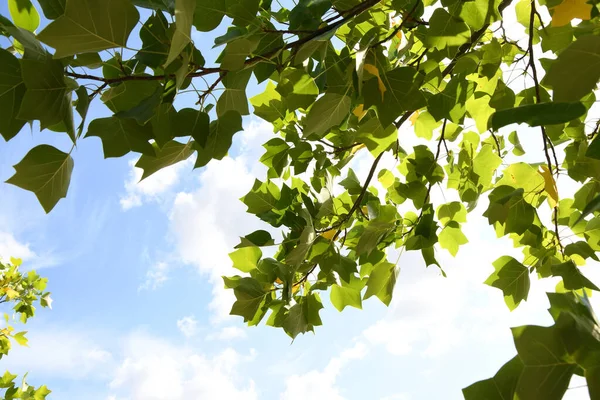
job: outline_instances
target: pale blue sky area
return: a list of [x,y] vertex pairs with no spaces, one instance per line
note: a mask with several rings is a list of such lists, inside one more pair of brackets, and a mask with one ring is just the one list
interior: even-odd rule
[[[325,325],[293,342],[282,331],[263,326],[246,328],[238,317],[225,317],[231,298],[219,281],[219,275],[231,273],[227,255],[240,236],[262,225],[244,212],[244,207],[237,199],[249,189],[255,176],[264,179],[264,171],[257,161],[262,152],[260,145],[272,136],[269,126],[247,117],[246,130],[235,137],[230,157],[193,172],[189,162],[162,172],[137,186],[132,162],[134,155],[104,161],[99,138],[82,139],[74,152],[75,166],[68,195],[49,215],[44,214],[34,195],[7,184],[0,184],[0,251],[3,257],[18,256],[48,279],[54,302],[52,310],[42,310],[28,325],[30,348],[16,348],[0,365],[20,374],[29,371],[28,379],[33,385],[46,384],[53,392],[49,399],[166,399],[328,399],[384,399],[388,400],[461,399],[460,388],[491,375],[515,353],[508,327],[526,323],[551,324],[542,287],[534,281],[530,300],[512,314],[506,309],[500,291],[481,284],[493,269],[490,262],[506,252],[516,254],[508,240],[498,240],[485,222],[470,224],[464,230],[472,243],[462,248],[455,260],[440,251],[438,255],[450,277],[444,280],[436,269],[425,269],[420,255],[409,253],[400,258],[401,271],[393,304],[388,309],[374,299],[365,302],[362,311],[350,308],[339,314],[322,295],[327,308],[320,313]],[[0,181],[12,176],[13,166],[35,145],[46,142],[64,150],[71,147],[66,135],[38,129],[37,122],[8,143],[0,143]],[[209,63],[218,54],[208,48],[213,39],[197,33],[194,38]],[[353,164],[359,176],[365,177],[372,158],[367,154],[361,154]],[[108,114],[107,109],[96,99],[87,120]],[[586,399],[585,390],[570,390],[569,399]],[[178,102],[178,106],[194,106],[194,95]],[[584,273],[597,282],[600,274],[589,267]],[[472,221],[484,210],[485,204],[473,212]],[[8,15],[6,5],[2,2],[0,13]],[[438,190],[433,200],[444,201]],[[253,83],[248,92],[260,91]],[[555,281],[543,287],[551,290]],[[131,39],[131,48],[140,44]],[[393,158],[386,165],[394,167]]]

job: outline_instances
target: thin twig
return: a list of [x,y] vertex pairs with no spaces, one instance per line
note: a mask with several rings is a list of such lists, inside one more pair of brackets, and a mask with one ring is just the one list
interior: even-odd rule
[[[531,0],[531,7],[529,25],[529,39],[528,43],[529,61],[528,66],[531,70],[534,83],[535,91],[536,103],[541,103],[541,99],[540,86],[535,63],[535,59],[533,43],[533,32],[535,19],[538,14],[537,13],[535,5],[535,0]],[[549,150],[548,143],[552,144],[546,132],[545,128],[542,124],[540,127],[542,135],[544,153],[550,175],[552,175],[553,168]],[[564,253],[558,228],[558,207],[556,204],[553,211],[554,232],[561,253]],[[554,157],[556,165],[556,173],[558,179],[558,174],[559,166],[554,152]],[[558,194],[558,188],[556,185],[556,190]],[[552,146],[552,151],[554,151],[554,147]]]

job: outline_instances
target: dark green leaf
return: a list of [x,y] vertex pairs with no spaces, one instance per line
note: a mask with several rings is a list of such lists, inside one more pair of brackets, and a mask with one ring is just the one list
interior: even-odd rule
[[155,145],[154,144],[156,155],[154,156],[143,154],[138,161],[135,166],[144,170],[143,171],[142,180],[162,169],[188,159],[194,152],[191,142],[185,144],[175,141],[169,141],[161,148]]
[[155,151],[152,145],[148,142],[152,137],[151,129],[147,126],[140,126],[135,120],[129,119],[123,119],[113,116],[114,117],[96,119],[89,124],[88,131],[85,137],[95,136],[99,137],[102,141],[105,158],[116,157],[120,157],[132,151],[138,152],[151,157],[156,155]]
[[587,110],[583,104],[579,102],[573,103],[543,103],[520,106],[515,108],[507,109],[495,112],[490,119],[490,127],[495,130],[514,123],[525,123],[531,126],[537,126],[559,124],[568,122],[585,114]]
[[465,400],[502,400],[513,399],[517,384],[524,367],[523,363],[519,356],[515,356],[500,369],[493,378],[488,379],[474,383],[468,387],[463,389],[463,393]]
[[81,0],[73,1],[66,1],[65,13],[46,27],[38,36],[41,41],[56,49],[55,58],[61,58],[79,53],[96,52],[107,49],[126,46],[128,36],[139,20],[139,13],[129,0],[110,1],[100,0]]
[[20,108],[25,92],[25,86],[21,74],[21,67],[17,58],[4,49],[0,49],[0,64],[2,68],[0,75],[0,133],[4,138],[7,141],[14,137],[22,128],[25,125],[26,121],[17,118],[17,114]]
[[73,160],[70,155],[48,145],[39,145],[31,150],[19,163],[14,166],[16,173],[6,182],[34,193],[42,206],[47,213],[51,211],[60,199],[66,197],[74,164]]
[[577,101],[581,99],[586,95],[594,90],[600,77],[600,37],[595,35],[586,35],[579,38],[562,52],[560,54],[544,78],[543,83],[547,86],[553,88],[553,100],[559,102],[566,102]]

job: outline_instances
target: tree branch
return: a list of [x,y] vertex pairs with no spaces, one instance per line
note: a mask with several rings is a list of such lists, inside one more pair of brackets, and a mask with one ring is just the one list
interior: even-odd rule
[[[469,41],[460,46],[457,52],[450,63],[448,65],[442,72],[442,76],[445,76],[452,71],[457,62],[460,57],[470,50],[473,45],[477,43],[490,26],[490,23],[486,23],[482,28],[472,33]],[[501,15],[505,8],[509,6],[512,2],[512,0],[504,0],[498,5],[498,10]]]
[[[529,25],[529,35],[528,48],[529,58],[528,67],[531,69],[534,82],[536,103],[542,103],[541,99],[540,86],[535,63],[535,59],[533,43],[533,33],[535,18],[539,15],[536,10],[535,4],[535,0],[531,0],[531,7]],[[542,135],[544,153],[550,175],[552,176],[552,162],[550,157],[548,143],[552,144],[546,132],[545,128],[542,124],[540,127]],[[564,252],[558,228],[558,206],[555,205],[553,212],[554,231],[559,248],[562,254]],[[554,157],[556,164],[556,173],[558,178],[558,172],[559,166],[556,158],[556,154],[554,153]],[[552,150],[554,151],[554,147],[552,145]],[[556,186],[557,193],[558,195],[558,189]]]
[[[344,12],[345,16],[341,20],[313,31],[309,34],[295,41],[288,43],[281,47],[272,50],[266,53],[249,58],[243,63],[247,67],[272,58],[282,51],[299,47],[321,35],[336,29],[358,15],[379,3],[380,0],[367,0]],[[115,78],[108,78],[86,74],[81,74],[69,71],[65,71],[65,75],[74,78],[99,81],[109,84],[117,83],[127,81],[149,81],[162,80],[166,78],[175,78],[175,74],[165,75],[131,75]],[[203,68],[199,71],[190,73],[185,77],[190,78],[205,76],[216,73],[227,72],[219,68],[214,67],[212,68]]]

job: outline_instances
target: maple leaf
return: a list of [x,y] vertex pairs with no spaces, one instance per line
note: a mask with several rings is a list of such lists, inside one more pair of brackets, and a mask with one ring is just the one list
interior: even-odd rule
[[563,26],[569,24],[573,18],[577,18],[583,20],[590,20],[591,15],[592,5],[586,3],[586,0],[563,0],[560,4],[552,8],[552,19],[551,26],[556,27]]

